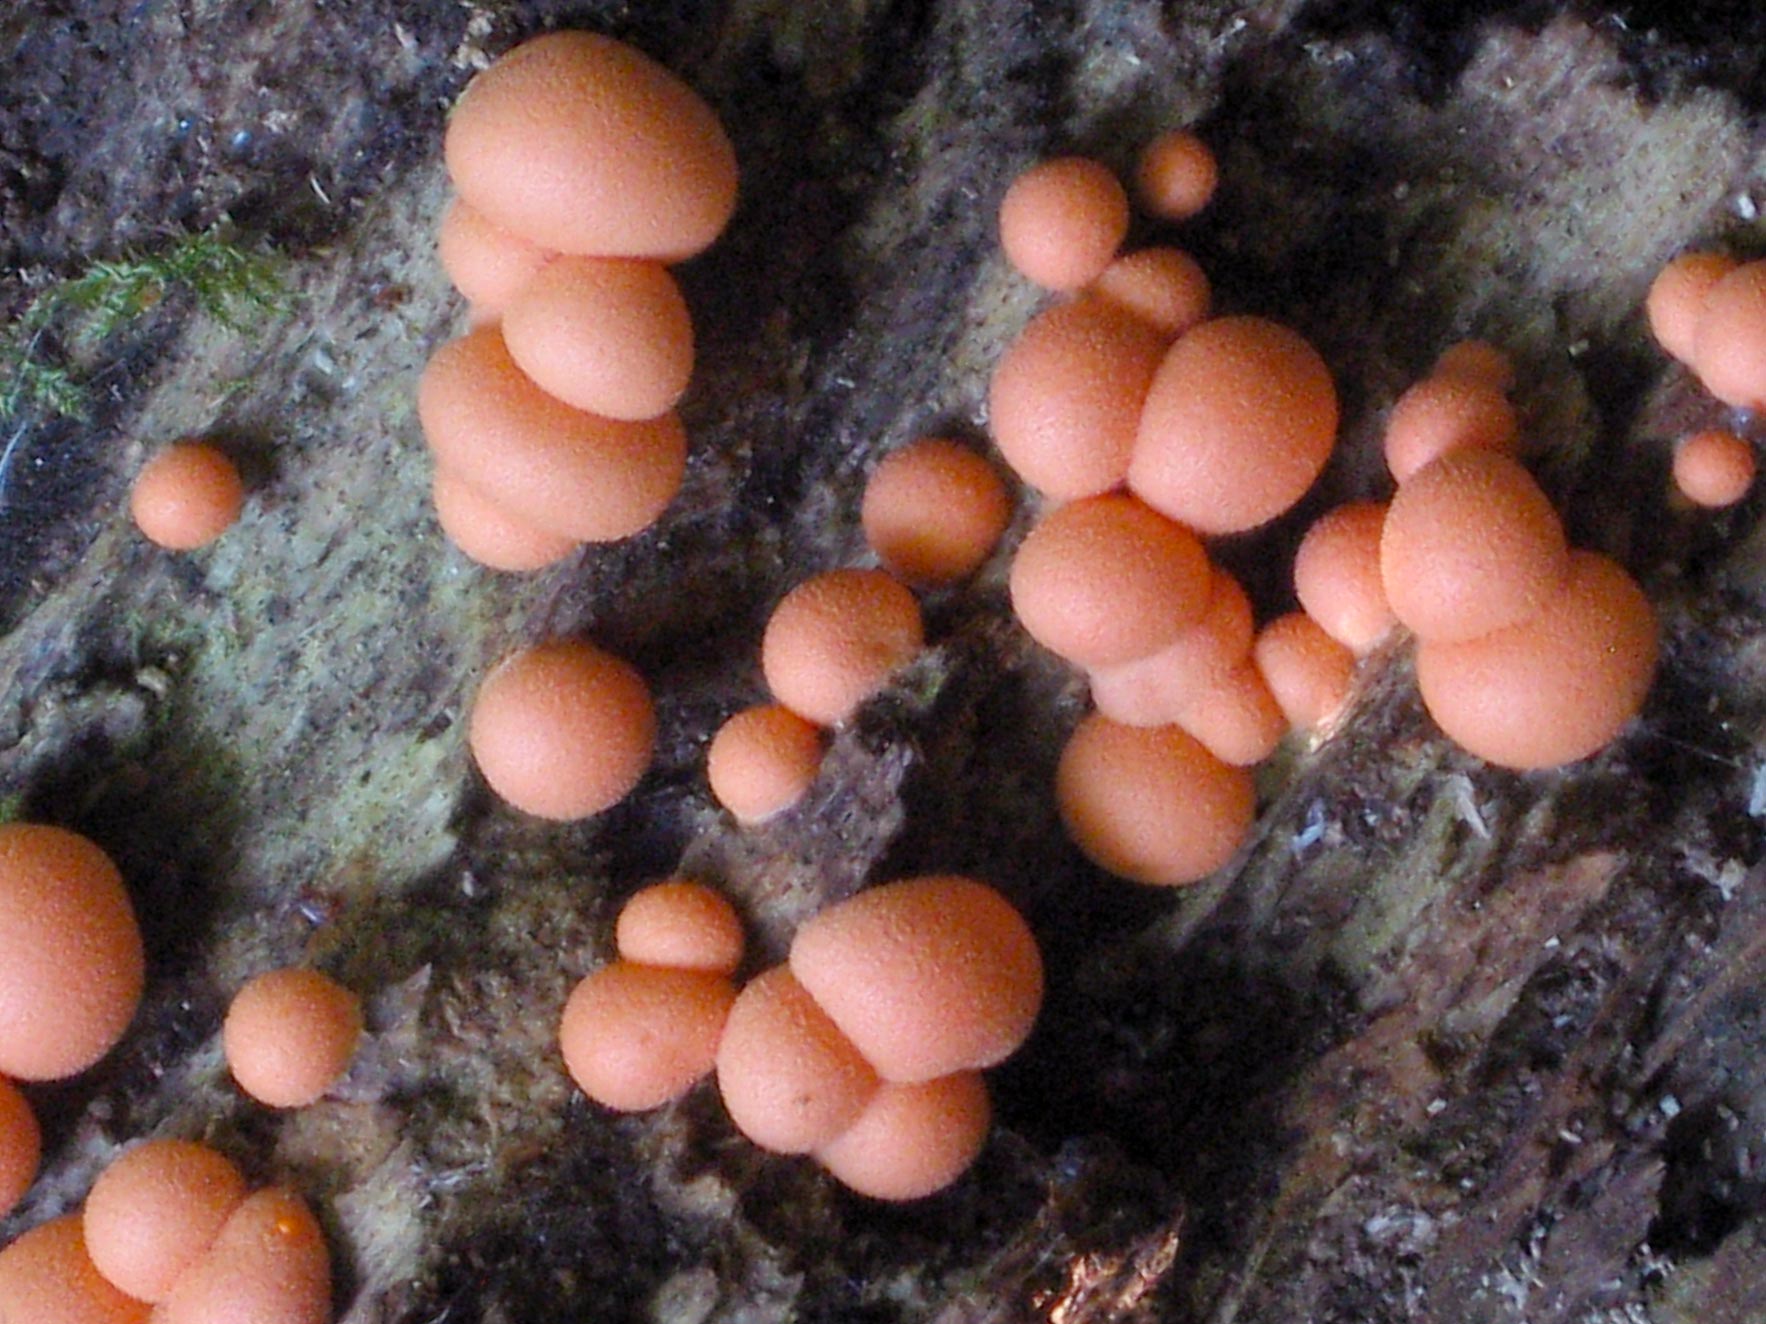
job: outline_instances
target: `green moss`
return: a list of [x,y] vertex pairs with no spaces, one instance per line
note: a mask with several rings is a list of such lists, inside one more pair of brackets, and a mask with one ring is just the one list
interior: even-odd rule
[[277,258],[227,242],[214,229],[179,239],[158,252],[98,261],[79,274],[43,287],[0,344],[0,421],[8,421],[28,410],[51,416],[83,414],[86,404],[86,385],[70,358],[78,351],[90,352],[177,293],[186,293],[201,310],[235,333],[249,330],[251,316],[284,311],[286,296]]

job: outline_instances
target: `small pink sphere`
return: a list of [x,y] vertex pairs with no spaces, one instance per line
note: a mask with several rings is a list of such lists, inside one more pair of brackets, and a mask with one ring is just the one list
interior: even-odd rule
[[1001,205],[999,220],[1001,244],[1011,265],[1029,280],[1050,290],[1071,291],[1084,287],[1105,271],[1127,234],[1130,204],[1121,185],[1107,167],[1087,158],[1072,156],[1047,160],[1022,173],[1009,188]]

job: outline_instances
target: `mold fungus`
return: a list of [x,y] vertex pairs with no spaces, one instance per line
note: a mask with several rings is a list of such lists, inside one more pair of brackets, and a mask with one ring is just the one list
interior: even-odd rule
[[1019,912],[994,889],[964,876],[942,875],[908,879],[869,889],[816,915],[799,929],[789,952],[790,971],[885,1081],[922,1083],[959,1070],[975,1070],[998,1064],[1018,1048],[1031,1029],[1041,1005],[1044,972],[1036,941]]
[[448,170],[462,198],[490,221],[543,248],[574,254],[680,260],[706,249],[723,230],[736,204],[737,166],[732,147],[712,109],[678,77],[631,46],[598,34],[572,31],[546,34],[518,46],[473,80],[449,120],[443,145]]
[[1206,536],[1250,530],[1270,521],[1297,502],[1316,479],[1333,450],[1338,420],[1337,394],[1330,373],[1313,347],[1299,333],[1265,319],[1239,316],[1205,321],[1173,344],[1154,376],[1139,424],[1127,477],[1130,489],[1151,507]]
[[1417,681],[1426,707],[1445,733],[1469,752],[1499,766],[1522,770],[1554,767],[1588,757],[1609,742],[1640,709],[1653,678],[1658,651],[1656,619],[1647,598],[1623,568],[1596,553],[1572,551],[1568,572],[1557,591],[1529,620],[1462,643],[1423,639],[1416,654]]
[[478,692],[469,721],[468,740],[472,755],[491,789],[516,808],[539,817],[562,821],[588,817],[608,809],[632,791],[650,764],[655,736],[655,719],[647,684],[631,665],[585,642],[556,639],[510,656],[492,671]]
[[1249,773],[1221,762],[1194,737],[1177,727],[1131,728],[1095,714],[1082,721],[1063,750],[1056,773],[1056,800],[1067,834],[1085,856],[1110,873],[1138,882],[1169,886],[1197,882],[1227,863],[1249,832],[1255,811],[1255,793]]
[[14,823],[0,826],[0,1073],[28,1081],[56,1080],[79,1073],[97,1062],[120,1038],[135,1014],[144,982],[144,954],[140,935],[123,881],[105,852],[83,836],[57,827]]

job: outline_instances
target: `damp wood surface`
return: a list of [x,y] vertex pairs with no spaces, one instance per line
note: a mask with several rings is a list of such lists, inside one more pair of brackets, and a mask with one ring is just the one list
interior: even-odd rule
[[[287,297],[241,332],[175,293],[72,359],[87,393],[80,417],[26,408],[0,434],[0,788],[6,814],[78,827],[118,859],[143,921],[150,979],[137,1025],[97,1071],[29,1094],[45,1121],[46,1171],[0,1239],[73,1207],[120,1147],[149,1133],[206,1137],[259,1180],[292,1180],[320,1210],[337,1262],[337,1318],[356,1324],[479,1320],[1399,1322],[1742,1323],[1766,1300],[1766,544],[1757,497],[1725,515],[1691,514],[1667,498],[1671,438],[1722,415],[1648,340],[1639,307],[1654,273],[1693,244],[1761,254],[1766,22],[1727,5],[929,0],[660,2],[25,0],[0,15],[0,310],[11,323],[55,280],[210,229],[275,258]],[[1319,345],[1345,402],[1340,450],[1314,494],[1278,526],[1217,548],[1267,617],[1289,608],[1291,550],[1309,519],[1338,500],[1383,495],[1383,411],[1456,338],[1489,337],[1515,353],[1527,459],[1563,512],[1572,540],[1623,559],[1658,604],[1664,664],[1642,718],[1600,756],[1559,773],[1512,775],[1453,750],[1422,713],[1402,643],[1369,661],[1346,724],[1264,768],[1256,833],[1227,871],[1179,895],[1108,880],[1064,842],[1049,795],[1058,748],[1084,709],[1084,685],[1009,620],[1008,551],[1036,515],[1025,496],[1004,548],[973,583],[927,600],[929,649],[839,735],[809,800],[777,821],[741,832],[708,799],[703,746],[722,716],[761,697],[757,643],[769,606],[807,574],[862,559],[857,496],[879,457],[928,431],[982,439],[990,366],[1041,302],[998,255],[993,215],[1011,176],[1044,154],[1080,150],[1124,171],[1155,131],[1193,123],[1219,152],[1224,186],[1201,221],[1133,234],[1193,251],[1214,280],[1217,307],[1287,321]],[[422,363],[465,319],[433,258],[446,108],[483,62],[547,26],[583,26],[631,40],[688,79],[721,113],[743,167],[740,209],[718,246],[680,270],[699,336],[685,489],[656,528],[533,576],[501,576],[466,563],[435,529],[413,394]],[[679,869],[726,888],[751,926],[750,974],[781,955],[802,918],[869,883],[920,871],[971,871],[1018,902],[1044,944],[1051,990],[1028,1047],[994,1077],[997,1129],[977,1167],[946,1194],[898,1208],[847,1195],[806,1161],[762,1155],[735,1134],[708,1086],[661,1112],[616,1118],[585,1102],[564,1077],[554,1027],[570,984],[610,956],[613,915],[636,886]],[[579,826],[543,825],[497,805],[467,765],[461,720],[487,667],[519,644],[580,632],[637,663],[659,700],[657,764],[628,802]],[[333,1098],[278,1114],[241,1100],[218,1057],[220,1014],[250,973],[315,961],[367,996],[370,1046]],[[129,478],[155,447],[200,432],[238,455],[254,492],[244,520],[209,551],[173,556],[146,546],[123,513]]]

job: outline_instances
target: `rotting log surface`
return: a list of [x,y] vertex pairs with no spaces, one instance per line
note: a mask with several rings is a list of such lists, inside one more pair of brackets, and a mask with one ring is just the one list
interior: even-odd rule
[[[1727,5],[1049,2],[605,4],[28,0],[0,16],[0,306],[15,316],[40,281],[219,222],[288,256],[291,310],[240,337],[173,299],[103,346],[85,420],[21,419],[0,469],[0,788],[11,812],[81,827],[114,853],[132,883],[152,957],[139,1026],[96,1073],[31,1095],[47,1122],[48,1172],[0,1239],[72,1206],[122,1143],[154,1131],[208,1137],[260,1179],[290,1178],[317,1201],[337,1249],[339,1317],[351,1321],[599,1319],[890,1321],[1755,1321],[1766,1293],[1766,897],[1757,776],[1766,724],[1766,566],[1757,499],[1722,517],[1684,515],[1664,500],[1667,439],[1719,414],[1647,341],[1637,310],[1651,275],[1689,243],[1756,251],[1766,24]],[[928,603],[933,648],[839,738],[810,804],[758,832],[738,833],[709,806],[700,769],[706,733],[759,690],[755,644],[769,604],[802,576],[858,555],[857,490],[875,458],[927,429],[981,435],[988,368],[1037,303],[994,251],[991,216],[1010,175],[1042,153],[1083,149],[1122,169],[1156,129],[1195,121],[1220,150],[1226,184],[1210,216],[1175,235],[1212,273],[1220,307],[1281,317],[1314,338],[1343,386],[1344,445],[1317,494],[1279,528],[1220,549],[1267,613],[1283,608],[1294,538],[1328,501],[1379,493],[1381,412],[1451,339],[1479,333],[1516,351],[1530,457],[1579,543],[1619,554],[1647,583],[1664,620],[1664,670],[1641,722],[1599,758],[1551,776],[1500,773],[1446,746],[1420,711],[1402,647],[1375,660],[1346,727],[1267,771],[1256,839],[1221,878],[1177,897],[1102,879],[1061,840],[1047,786],[1084,690],[1008,622],[1000,557],[973,586]],[[412,388],[426,354],[461,325],[429,246],[446,195],[438,148],[444,109],[482,58],[553,22],[613,31],[682,71],[723,114],[744,165],[742,209],[720,246],[682,271],[701,339],[687,489],[655,531],[529,579],[474,570],[433,529]],[[677,864],[726,886],[750,916],[761,962],[822,902],[909,870],[969,869],[1022,904],[1046,946],[1052,990],[1037,1036],[996,1079],[999,1129],[976,1170],[948,1194],[899,1210],[849,1197],[805,1163],[765,1157],[735,1137],[709,1089],[659,1114],[611,1119],[575,1096],[553,1052],[553,1023],[570,982],[606,956],[619,899]],[[657,768],[626,806],[569,830],[521,821],[476,786],[460,747],[462,706],[489,662],[523,640],[579,629],[634,658],[654,681],[663,725]],[[242,1104],[217,1059],[219,1012],[248,972],[316,960],[371,995],[373,1043],[338,1099],[289,1115]],[[128,478],[151,447],[193,430],[217,434],[245,458],[257,493],[246,521],[209,553],[175,558],[144,548],[119,513]]]

